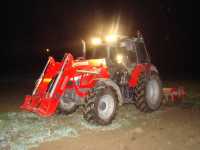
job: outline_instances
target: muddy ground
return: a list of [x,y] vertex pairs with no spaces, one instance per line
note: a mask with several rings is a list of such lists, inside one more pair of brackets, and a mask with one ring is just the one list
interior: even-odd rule
[[165,86],[176,85],[184,85],[189,94],[181,104],[171,104],[166,106],[162,106],[160,110],[149,114],[142,113],[137,110],[134,105],[125,105],[119,108],[116,118],[110,126],[97,126],[89,124],[82,118],[82,115],[80,110],[73,114],[68,116],[61,115],[57,115],[50,118],[42,118],[30,113],[22,112],[19,110],[19,106],[22,101],[23,97],[26,93],[30,93],[33,87],[33,79],[12,79],[0,81],[0,149],[28,149],[41,150],[45,149],[52,150],[57,149],[62,150],[66,149],[71,150],[100,150],[104,149],[113,150],[175,150],[199,150],[200,148],[200,83],[195,81],[187,81],[165,82]]

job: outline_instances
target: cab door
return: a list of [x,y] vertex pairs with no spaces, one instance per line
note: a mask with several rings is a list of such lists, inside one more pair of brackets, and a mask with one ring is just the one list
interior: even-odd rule
[[137,52],[138,62],[139,64],[144,63],[150,63],[150,58],[147,51],[143,40],[139,39],[141,40],[137,39],[139,40],[136,40],[134,44]]

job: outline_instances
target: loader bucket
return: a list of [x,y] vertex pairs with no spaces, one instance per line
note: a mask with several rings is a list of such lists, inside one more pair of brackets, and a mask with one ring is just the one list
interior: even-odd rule
[[24,101],[24,103],[19,107],[22,109],[24,109],[28,111],[34,111],[34,109],[35,109],[38,104],[39,106],[39,100],[38,99],[34,99],[32,96],[28,95],[26,95]]
[[42,100],[38,108],[35,112],[39,115],[45,117],[47,117],[53,115],[56,111],[57,107],[59,103],[60,102],[56,99],[42,99]]
[[45,117],[47,117],[53,115],[56,111],[57,107],[59,103],[60,102],[56,99],[50,99],[42,98],[28,95],[26,96],[25,97],[24,103],[19,107],[22,109],[27,111],[34,112],[39,115]]

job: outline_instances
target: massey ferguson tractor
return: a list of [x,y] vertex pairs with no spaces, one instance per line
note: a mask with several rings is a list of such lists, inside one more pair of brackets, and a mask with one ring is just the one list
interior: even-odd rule
[[21,106],[21,109],[37,113],[38,115],[47,117],[53,115],[57,112],[68,114],[74,112],[80,105],[83,110],[83,117],[90,122],[102,125],[106,125],[112,122],[116,114],[116,111],[118,107],[126,103],[133,103],[141,112],[149,112],[157,110],[161,104],[163,90],[162,89],[159,73],[155,66],[151,63],[150,58],[145,47],[144,41],[141,35],[137,35],[139,36],[130,38],[123,36],[109,36],[105,39],[94,38],[92,42],[95,46],[87,49],[84,42],[84,57],[80,57],[76,59],[70,54],[66,53],[60,62],[56,61],[51,57],[49,57],[48,61],[35,85],[32,95],[27,95],[24,102]]

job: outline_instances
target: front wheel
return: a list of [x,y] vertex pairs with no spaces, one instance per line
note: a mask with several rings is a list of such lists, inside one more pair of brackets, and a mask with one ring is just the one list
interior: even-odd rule
[[93,89],[93,93],[89,94],[92,95],[94,95],[93,96],[89,98],[86,104],[84,112],[84,117],[87,121],[95,123],[102,125],[106,125],[111,123],[115,116],[117,107],[117,97],[115,91],[110,87],[100,83]]
[[70,114],[76,111],[77,107],[76,103],[74,102],[65,102],[65,99],[60,98],[62,99],[60,99],[59,112],[63,113],[67,115],[68,114]]
[[162,99],[162,91],[161,82],[159,77],[158,74],[154,73],[151,73],[150,77],[147,80],[142,73],[139,79],[138,84],[135,89],[135,92],[136,106],[139,110],[143,112],[147,112],[156,110],[160,107]]

